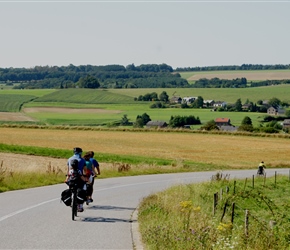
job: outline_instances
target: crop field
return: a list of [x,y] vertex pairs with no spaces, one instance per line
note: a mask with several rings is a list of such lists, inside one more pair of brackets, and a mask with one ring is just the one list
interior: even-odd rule
[[249,81],[276,80],[290,79],[290,70],[257,70],[241,71],[235,70],[237,71],[210,71],[188,72],[181,72],[180,74],[181,76],[189,81],[194,81],[198,80],[202,78],[213,79],[211,78],[228,79],[230,80],[244,77]]
[[152,89],[110,89],[110,92],[130,96],[133,98],[142,95],[149,93],[156,92],[159,96],[164,90],[168,94],[169,98],[173,96],[181,96],[179,97],[194,96],[192,97],[202,96],[204,100],[225,101],[229,103],[236,103],[237,99],[241,98],[243,104],[247,99],[255,103],[259,100],[268,100],[274,97],[278,98],[282,101],[290,102],[290,97],[288,93],[290,92],[290,85],[277,85],[275,86],[269,86],[263,87],[235,89],[233,88],[172,88],[158,89],[160,88]]
[[[0,102],[1,104],[0,121],[33,121],[44,124],[59,125],[102,125],[122,120],[120,119],[126,114],[130,121],[134,122],[137,116],[147,113],[152,120],[160,120],[168,122],[171,116],[186,116],[193,115],[200,118],[202,123],[220,117],[226,117],[231,119],[232,124],[238,126],[245,116],[250,116],[255,127],[259,124],[265,114],[264,113],[212,112],[208,109],[178,109],[174,108],[160,109],[150,109],[151,102],[134,101],[134,97],[145,94],[155,92],[159,94],[163,91],[167,92],[169,96],[176,95],[183,97],[186,96],[201,96],[205,99],[220,100],[224,100],[230,103],[234,103],[240,97],[243,103],[247,99],[254,102],[258,100],[268,100],[273,97],[276,97],[283,101],[290,102],[290,98],[288,94],[290,90],[290,86],[286,85],[280,85],[278,86],[241,89],[152,89],[123,89],[97,90],[79,89],[57,90],[4,90],[0,91]],[[6,112],[16,112],[13,115]],[[21,112],[18,112],[22,106]]]
[[28,95],[22,95],[12,94],[10,95],[1,95],[0,102],[0,112],[19,112],[22,104],[26,102],[28,102],[34,99],[36,97]]
[[84,151],[94,150],[98,159],[98,153],[105,153],[119,155],[152,157],[158,159],[167,159],[182,163],[194,164],[203,166],[202,170],[210,170],[205,164],[218,166],[221,170],[226,169],[245,169],[256,168],[258,163],[263,159],[268,167],[290,167],[290,154],[288,153],[290,149],[289,139],[274,137],[258,137],[229,135],[199,134],[192,133],[170,132],[146,131],[142,132],[118,131],[98,131],[43,129],[8,128],[0,127],[0,143],[12,145],[32,146],[57,149],[65,149],[70,150],[77,146],[82,147]]

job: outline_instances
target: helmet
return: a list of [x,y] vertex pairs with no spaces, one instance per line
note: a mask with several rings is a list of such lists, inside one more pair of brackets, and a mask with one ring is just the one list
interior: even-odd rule
[[73,159],[70,163],[70,164],[72,168],[72,169],[77,170],[78,168],[78,160],[77,159]]
[[82,153],[82,149],[78,147],[75,147],[73,150],[75,154],[79,154]]

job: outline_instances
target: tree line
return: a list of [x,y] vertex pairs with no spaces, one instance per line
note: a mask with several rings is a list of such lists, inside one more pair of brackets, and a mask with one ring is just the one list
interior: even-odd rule
[[221,66],[215,66],[195,67],[185,67],[181,68],[177,67],[175,71],[179,72],[198,71],[213,71],[240,70],[277,70],[290,69],[290,64],[283,65],[281,64],[271,65],[251,64],[243,64],[239,66],[235,65]]
[[22,89],[27,88],[73,88],[77,87],[94,88],[158,88],[162,87],[166,88],[177,87],[190,87],[186,79],[181,78],[180,74],[176,73],[173,74],[173,69],[171,66],[164,64],[149,64],[137,66],[133,64],[126,66],[126,67],[119,65],[96,66],[88,65],[75,66],[71,64],[68,66],[64,66],[60,67],[56,66],[37,66],[33,68],[0,68],[0,82],[10,85],[14,83],[21,83],[16,85],[12,88]]

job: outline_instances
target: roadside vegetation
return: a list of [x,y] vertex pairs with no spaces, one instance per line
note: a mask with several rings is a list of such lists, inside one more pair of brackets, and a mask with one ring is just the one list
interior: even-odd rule
[[290,199],[284,194],[290,192],[288,176],[278,176],[265,179],[260,177],[255,179],[254,185],[250,180],[230,180],[230,176],[224,176],[219,171],[210,181],[198,184],[191,184],[172,187],[168,190],[151,195],[143,199],[139,207],[138,220],[143,241],[147,249],[211,249],[215,250],[226,249],[288,249],[290,236],[289,217],[288,211]]

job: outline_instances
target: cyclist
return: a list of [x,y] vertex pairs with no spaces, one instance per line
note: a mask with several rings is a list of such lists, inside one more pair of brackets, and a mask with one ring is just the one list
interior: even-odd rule
[[[77,159],[74,159],[70,161],[71,168],[68,172],[67,177],[65,181],[65,183],[69,186],[73,184],[76,184],[77,186],[78,193],[81,194],[81,192],[78,190],[84,190],[82,193],[86,193],[85,192],[86,188],[86,183],[87,179],[83,176],[82,172],[78,169],[79,163]],[[84,200],[78,199],[78,210],[79,212],[83,212],[83,206]],[[78,195],[78,196],[82,196],[80,195]],[[84,196],[83,198],[85,198]]]
[[261,161],[258,167],[258,172],[256,172],[260,175],[264,175],[265,174],[265,170],[264,170],[266,167],[263,161]]
[[94,177],[96,174],[91,161],[90,160],[91,156],[90,152],[88,152],[84,155],[85,163],[86,161],[86,166],[84,168],[84,174],[88,181],[87,182],[87,205],[91,202],[93,202],[92,195],[92,189],[93,181]]
[[86,164],[85,160],[80,156],[82,156],[82,152],[83,152],[81,148],[77,147],[76,147],[73,149],[74,155],[68,159],[67,164],[68,167],[68,171],[72,168],[71,163],[72,160],[76,159],[78,162],[78,168],[83,174],[83,170],[86,165]]
[[[90,160],[92,163],[95,174],[94,178],[97,174],[98,175],[100,175],[101,174],[99,165],[98,161],[94,158],[94,153],[93,151],[89,151],[91,159],[90,157]],[[93,192],[94,179],[93,177],[92,184],[92,194]],[[93,201],[91,198],[91,202]]]
[[[83,151],[82,150],[80,147],[76,147],[73,149],[74,155],[68,159],[67,164],[68,168],[67,173],[67,178],[68,178],[70,174],[70,170],[74,169],[72,168],[74,167],[70,164],[75,160],[78,162],[77,167],[77,168],[83,176],[83,171],[86,164],[85,160],[81,157]],[[83,210],[83,206],[81,203],[78,208],[79,212],[82,212]],[[86,185],[82,185],[84,186],[80,189],[86,190]]]

